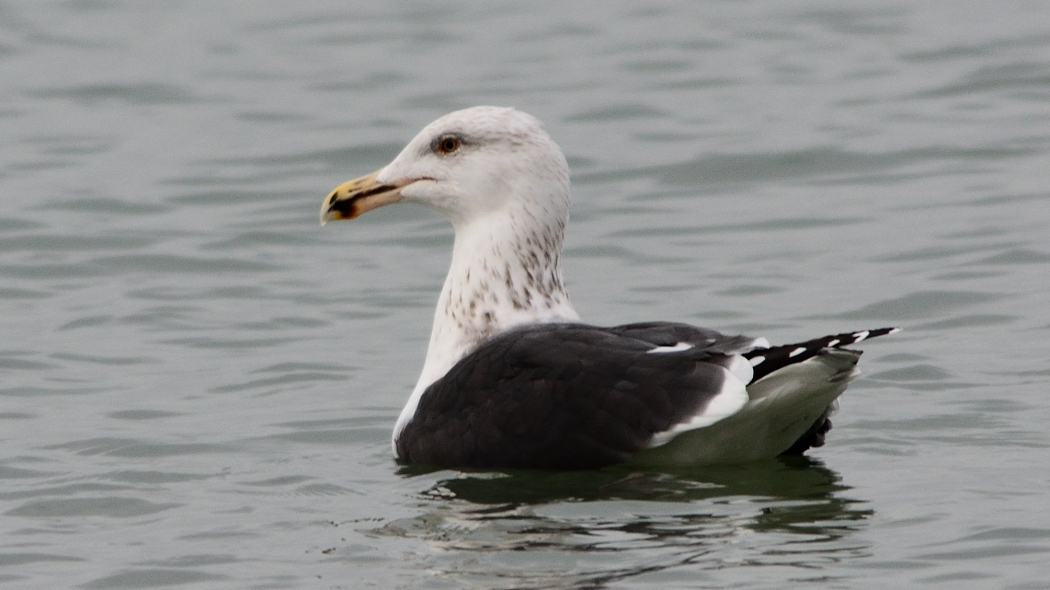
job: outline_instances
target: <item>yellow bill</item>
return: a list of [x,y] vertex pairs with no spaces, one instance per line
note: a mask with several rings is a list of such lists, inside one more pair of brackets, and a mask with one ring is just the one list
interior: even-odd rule
[[379,183],[376,180],[382,169],[370,174],[347,182],[339,186],[324,200],[320,212],[320,222],[322,226],[328,221],[333,220],[352,219],[373,209],[402,200],[401,189],[415,181],[407,180]]

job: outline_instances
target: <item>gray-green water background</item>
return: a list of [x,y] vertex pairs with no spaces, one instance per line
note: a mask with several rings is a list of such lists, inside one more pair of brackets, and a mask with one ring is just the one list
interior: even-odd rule
[[[449,2],[0,0],[0,586],[7,588],[762,588],[1050,588],[1050,400],[1050,3],[1032,1]],[[543,119],[573,166],[574,206],[564,263],[569,289],[583,317],[599,325],[650,319],[681,320],[784,342],[839,331],[897,324],[906,332],[865,345],[864,374],[845,396],[828,445],[805,460],[673,473],[495,474],[402,471],[391,461],[388,432],[421,367],[434,304],[448,261],[452,230],[437,214],[410,206],[390,207],[354,222],[317,227],[319,201],[339,182],[382,166],[426,123],[449,110],[477,104],[514,105]]]

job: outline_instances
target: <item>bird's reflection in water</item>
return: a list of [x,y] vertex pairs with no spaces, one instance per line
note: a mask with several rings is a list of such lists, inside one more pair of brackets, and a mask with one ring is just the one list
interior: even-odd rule
[[723,583],[755,578],[756,570],[768,576],[826,582],[835,577],[824,570],[840,561],[867,555],[866,543],[851,538],[873,512],[849,496],[838,475],[819,460],[806,457],[788,457],[749,465],[666,472],[646,472],[622,469],[567,472],[535,471],[455,472],[403,468],[402,476],[441,478],[421,493],[428,503],[420,516],[388,523],[370,533],[422,538],[439,550],[419,564],[430,572],[455,576],[458,587],[517,588],[599,588],[641,576],[657,576],[672,587],[685,582]]

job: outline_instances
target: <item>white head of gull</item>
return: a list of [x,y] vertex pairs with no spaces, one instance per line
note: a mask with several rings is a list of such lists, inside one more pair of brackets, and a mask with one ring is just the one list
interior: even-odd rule
[[[837,347],[891,331],[887,329],[838,335],[773,349],[764,339],[723,336],[711,330],[661,322],[601,328],[581,324],[562,283],[560,257],[570,200],[569,170],[564,155],[534,116],[509,108],[482,106],[449,113],[425,127],[390,164],[369,175],[344,183],[329,195],[321,208],[321,221],[351,219],[374,208],[401,201],[423,204],[444,213],[456,229],[452,262],[439,298],[424,369],[394,429],[394,453],[404,461],[454,466],[592,467],[642,457],[650,463],[688,464],[737,462],[820,445],[830,425],[826,415],[848,380],[859,353]],[[778,437],[756,436],[749,429],[768,429],[771,421],[792,423]],[[780,377],[769,391],[744,387],[768,375]],[[809,395],[771,402],[798,388],[800,379],[808,382]],[[714,427],[744,413],[738,424]],[[740,412],[755,405],[759,411]]]

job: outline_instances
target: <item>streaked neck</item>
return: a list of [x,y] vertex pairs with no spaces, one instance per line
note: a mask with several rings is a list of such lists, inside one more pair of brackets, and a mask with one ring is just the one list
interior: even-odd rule
[[508,329],[527,323],[562,321],[578,321],[579,317],[573,308],[563,285],[560,267],[560,256],[565,221],[545,223],[523,210],[486,216],[457,226],[451,265],[437,306],[427,358],[420,380],[424,388],[445,373],[459,360],[487,339]]
[[457,362],[491,337],[522,324],[580,321],[563,286],[559,260],[567,215],[557,215],[547,221],[521,209],[505,211],[457,224],[451,266],[438,301],[426,361],[414,391],[395,428],[395,438],[411,418],[422,394],[428,386],[441,377]]

